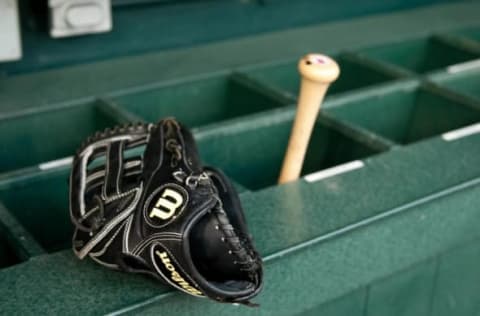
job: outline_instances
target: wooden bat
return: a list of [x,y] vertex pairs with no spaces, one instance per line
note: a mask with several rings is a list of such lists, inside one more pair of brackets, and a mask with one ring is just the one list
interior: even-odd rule
[[299,71],[302,78],[300,92],[298,100],[297,111],[283,164],[278,183],[280,184],[292,181],[298,179],[300,175],[311,134],[324,97],[327,90],[331,83],[337,79],[340,73],[339,67],[335,61],[328,56],[317,54],[309,54],[300,59],[298,66]]

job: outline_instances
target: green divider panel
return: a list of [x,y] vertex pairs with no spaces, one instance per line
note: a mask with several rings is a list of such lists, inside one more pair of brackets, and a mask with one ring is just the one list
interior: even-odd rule
[[462,94],[479,99],[480,99],[480,68],[478,67],[468,71],[462,71],[455,73],[444,75],[440,75],[436,77],[432,78],[436,82],[453,90]]
[[393,64],[402,68],[407,69],[415,73],[422,74],[437,70],[441,70],[450,65],[472,60],[480,57],[479,51],[471,51],[465,48],[453,45],[444,41],[437,37],[430,37],[416,40],[397,42],[392,43],[369,48],[359,51],[364,55],[384,62]]
[[0,191],[0,199],[13,216],[19,221],[48,252],[52,252],[62,249],[66,249],[71,247],[71,239],[73,232],[72,224],[70,222],[68,202],[68,180],[69,172],[66,170],[60,170],[48,174],[44,174],[4,186]]
[[12,246],[8,240],[5,235],[7,234],[6,228],[0,222],[0,269],[6,267],[13,265],[19,262],[20,262],[20,258],[18,256],[15,252]]
[[[374,85],[387,82],[398,78],[398,76],[389,72],[382,68],[376,68],[362,62],[355,58],[345,55],[341,55],[333,58],[339,63],[341,71],[339,78],[330,87],[328,91],[328,96]],[[265,84],[296,98],[299,92],[300,80],[300,76],[297,68],[298,60],[295,60],[278,64],[262,66],[251,69],[245,69],[244,72],[253,78]]]
[[32,166],[40,163],[73,155],[78,147],[85,138],[97,131],[116,124],[116,120],[99,110],[95,102],[81,103],[65,108],[39,112],[35,112],[23,115],[0,119],[0,141],[2,145],[0,149],[0,172]]
[[257,88],[250,86],[254,83],[245,82],[245,79],[234,75],[220,75],[206,78],[171,84],[129,92],[124,94],[112,97],[112,100],[122,107],[149,122],[155,122],[164,117],[173,116],[192,128],[207,124],[284,106],[289,103],[263,93]]
[[17,220],[1,202],[0,204],[0,237],[4,255],[3,259],[11,262],[12,263],[16,263],[27,260],[33,257],[44,254],[45,250],[39,244],[25,227],[21,224]]
[[438,135],[442,133],[475,123],[480,120],[480,110],[456,98],[437,91],[426,86],[407,86],[387,91],[378,91],[355,99],[351,98],[343,103],[325,109],[328,113],[335,117],[360,126],[401,144],[407,144]]
[[476,27],[472,28],[469,28],[458,31],[455,32],[455,34],[461,35],[465,37],[473,40],[479,42],[479,46],[480,44],[480,27]]

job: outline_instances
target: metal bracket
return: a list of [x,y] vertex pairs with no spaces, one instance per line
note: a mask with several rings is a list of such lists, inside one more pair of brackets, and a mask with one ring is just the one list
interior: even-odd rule
[[112,29],[112,13],[110,0],[49,0],[50,18],[51,27],[50,30],[50,35],[55,38],[65,37],[88,34],[107,32]]

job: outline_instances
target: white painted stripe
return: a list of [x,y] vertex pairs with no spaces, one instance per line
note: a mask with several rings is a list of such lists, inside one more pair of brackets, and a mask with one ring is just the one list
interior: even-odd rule
[[356,160],[327,169],[323,170],[304,176],[304,179],[308,182],[314,182],[340,174],[348,172],[364,167],[364,162],[360,160]]
[[442,134],[442,138],[446,141],[451,141],[475,134],[480,132],[480,123],[477,123],[472,125],[452,131]]
[[73,157],[67,157],[61,159],[55,160],[40,164],[38,166],[40,170],[46,170],[62,166],[65,166],[71,164],[73,161]]
[[456,73],[464,71],[479,68],[480,70],[480,59],[475,59],[477,60],[474,60],[449,66],[448,68],[447,66],[447,72],[450,73]]

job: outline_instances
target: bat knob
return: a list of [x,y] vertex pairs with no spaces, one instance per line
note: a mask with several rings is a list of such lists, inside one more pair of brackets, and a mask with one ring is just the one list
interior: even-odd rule
[[300,59],[298,66],[299,71],[302,77],[303,78],[311,81],[325,84],[329,84],[336,80],[340,73],[340,69],[338,65],[334,60],[329,57],[325,55],[317,54],[309,54]]

